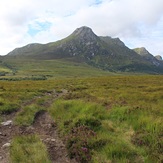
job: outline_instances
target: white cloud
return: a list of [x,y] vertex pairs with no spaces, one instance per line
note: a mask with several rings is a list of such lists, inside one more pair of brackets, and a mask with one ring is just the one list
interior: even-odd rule
[[[132,48],[138,46],[145,46],[150,51],[154,54],[163,54],[163,47],[161,46],[163,42],[163,31],[162,33],[163,21],[163,1],[161,0],[114,0],[71,0],[67,1],[59,0],[48,0],[44,1],[36,0],[6,0],[1,2],[0,3],[0,55],[6,54],[13,49],[33,42],[39,42],[44,43],[58,40],[65,37],[78,27],[85,25],[91,27],[97,35],[109,35],[115,37],[120,37],[128,45]],[[44,29],[37,26],[39,22],[42,23],[50,23],[50,26],[48,28]],[[33,29],[38,30],[35,35],[30,35],[29,30]]]

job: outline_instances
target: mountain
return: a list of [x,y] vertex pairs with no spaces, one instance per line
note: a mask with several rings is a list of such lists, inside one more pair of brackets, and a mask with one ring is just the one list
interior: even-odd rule
[[163,61],[162,57],[160,55],[156,55],[155,58],[160,61]]
[[30,44],[20,48],[16,48],[16,49],[6,55],[6,59],[15,58],[25,58],[49,60],[50,59],[59,59],[70,60],[74,62],[83,62],[98,68],[115,72],[120,71],[135,72],[158,73],[163,73],[163,64],[151,55],[150,53],[144,54],[148,52],[136,49],[132,50],[127,47],[119,38],[112,38],[107,36],[105,37],[98,36],[93,32],[91,28],[84,26],[85,27],[78,28],[70,35],[64,39],[55,42],[44,44]]
[[148,50],[143,47],[139,48],[132,49],[146,60],[151,62],[152,63],[156,66],[159,67],[161,63],[160,62],[157,58],[155,58],[152,54],[147,51]]

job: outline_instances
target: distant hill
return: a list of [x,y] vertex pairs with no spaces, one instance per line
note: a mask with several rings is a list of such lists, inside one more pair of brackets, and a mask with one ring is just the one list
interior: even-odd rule
[[107,70],[114,72],[132,72],[155,73],[163,73],[163,63],[157,59],[144,48],[139,48],[132,50],[127,47],[119,38],[103,37],[98,36],[88,27],[84,26],[75,30],[72,34],[65,38],[59,41],[46,44],[30,44],[20,48],[17,48],[9,53],[5,57],[6,59],[15,58],[26,58],[43,60],[58,59],[62,59],[69,60],[75,62],[83,62],[95,67],[102,69]]

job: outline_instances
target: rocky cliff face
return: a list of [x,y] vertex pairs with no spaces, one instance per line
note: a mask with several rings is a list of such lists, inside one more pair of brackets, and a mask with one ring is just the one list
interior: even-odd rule
[[59,55],[68,54],[66,55],[70,57],[78,56],[86,58],[89,60],[92,57],[99,54],[106,54],[108,53],[107,50],[101,47],[101,42],[100,38],[96,35],[94,33],[89,27],[84,27],[86,26],[79,28],[75,30],[72,34],[63,40],[59,41],[61,42],[57,45],[58,52],[61,52],[62,50],[62,54]]

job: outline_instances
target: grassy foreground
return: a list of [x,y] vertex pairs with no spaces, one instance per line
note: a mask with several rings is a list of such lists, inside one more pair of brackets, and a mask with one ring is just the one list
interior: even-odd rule
[[45,145],[41,142],[38,136],[34,135],[28,135],[30,136],[25,136],[15,137],[13,141],[12,142],[11,151],[10,149],[11,158],[11,162],[14,163],[23,163],[21,162],[28,163],[50,163],[50,160],[48,158],[48,153],[47,153]]
[[[65,141],[70,158],[75,158],[80,162],[92,162],[96,163],[101,162],[105,163],[112,162],[138,162],[158,163],[163,161],[162,153],[163,145],[163,119],[163,76],[110,76],[108,77],[89,78],[77,79],[47,80],[43,81],[0,81],[0,115],[23,108],[23,112],[17,115],[18,124],[23,126],[26,118],[27,120],[27,126],[31,124],[35,113],[40,109],[47,110],[57,122],[60,134]],[[21,107],[25,104],[24,103],[39,96],[43,102],[48,100],[46,93],[50,93],[54,89],[58,91],[64,89],[68,90],[68,93],[56,101],[48,108],[43,106],[38,108],[40,105],[41,101],[33,100],[33,103],[28,106]],[[16,153],[11,148],[11,156],[12,162],[21,149],[21,146],[15,137],[12,147]],[[30,154],[25,153],[24,157],[20,158],[21,162],[26,162],[25,157],[32,158],[36,162],[31,152]],[[23,139],[22,144],[26,144],[27,138],[21,137]],[[46,160],[48,160],[48,155],[46,155]],[[26,151],[27,146],[23,147]],[[27,141],[30,145],[31,141]],[[35,154],[37,157],[37,149]],[[39,149],[41,147],[35,146]]]
[[162,160],[162,132],[163,126],[161,117],[157,115],[150,111],[143,108],[131,108],[127,106],[114,106],[111,110],[107,110],[102,106],[98,104],[86,103],[82,101],[76,100],[59,100],[54,103],[50,110],[51,114],[57,121],[60,129],[67,142],[67,147],[71,158],[76,158],[80,162],[88,162],[92,159],[92,162],[125,162],[158,162]]

